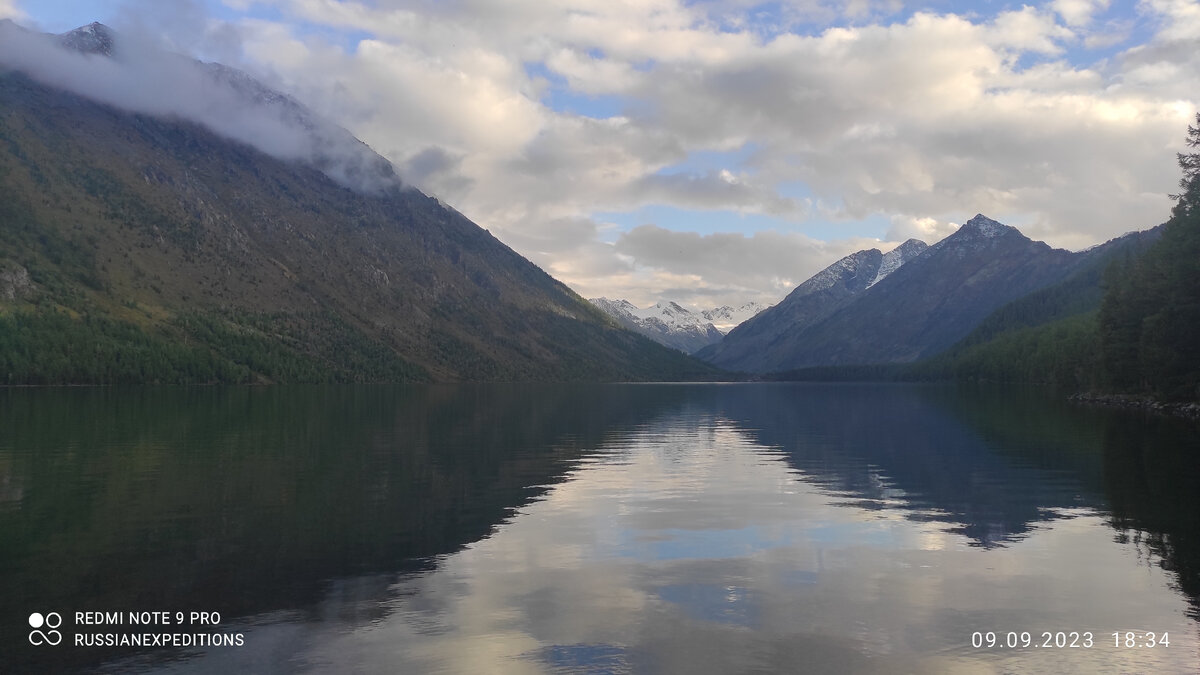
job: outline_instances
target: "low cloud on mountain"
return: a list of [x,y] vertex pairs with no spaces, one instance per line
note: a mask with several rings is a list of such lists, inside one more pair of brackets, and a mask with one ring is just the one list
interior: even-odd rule
[[10,21],[0,22],[0,66],[22,72],[36,80],[133,112],[186,119],[278,158],[310,162],[342,184],[362,190],[371,190],[398,183],[387,163],[341,128],[312,115],[299,104],[264,87],[236,70],[201,62],[163,50],[137,33],[110,35],[104,26],[93,26],[83,29],[80,40],[111,41],[111,53],[90,53],[63,46],[57,36],[25,30]]

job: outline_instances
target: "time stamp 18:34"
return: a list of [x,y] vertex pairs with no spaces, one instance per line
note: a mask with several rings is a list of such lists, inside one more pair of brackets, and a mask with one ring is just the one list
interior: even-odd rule
[[972,647],[979,649],[1016,649],[1049,648],[1063,649],[1076,648],[1088,649],[1100,646],[1107,646],[1120,649],[1136,649],[1167,648],[1170,644],[1169,632],[1137,631],[1116,631],[1098,636],[1090,631],[1043,631],[1039,632],[1019,631],[1001,631],[973,632],[971,636]]

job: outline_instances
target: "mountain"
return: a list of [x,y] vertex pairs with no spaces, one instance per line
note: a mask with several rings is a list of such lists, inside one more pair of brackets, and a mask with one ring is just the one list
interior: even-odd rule
[[627,300],[612,300],[601,297],[589,301],[613,318],[624,327],[637,332],[663,345],[691,354],[722,339],[723,335],[711,322],[673,302],[661,302],[641,310]]
[[915,239],[909,239],[887,253],[883,254],[879,269],[875,277],[867,286],[869,288],[886,278],[909,261],[924,253],[928,246],[925,242]]
[[650,307],[640,308],[626,300],[612,300],[602,297],[588,300],[622,325],[662,344],[690,354],[717,343],[732,329],[765,309],[766,305],[750,300],[736,307],[724,306],[693,312],[673,302],[660,302]]
[[904,375],[906,379],[944,380],[949,379],[1052,384],[1075,391],[1095,389],[1102,385],[1101,342],[1097,316],[1107,287],[1115,285],[1111,270],[1118,269],[1123,261],[1134,259],[1160,239],[1165,227],[1161,225],[1150,230],[1126,234],[1087,251],[1074,271],[1064,279],[1008,303],[993,311],[964,338],[946,350],[912,365]]
[[1027,328],[1037,327],[1070,317],[1093,312],[1099,309],[1104,293],[1106,271],[1114,262],[1139,255],[1161,238],[1164,226],[1160,225],[1149,230],[1128,233],[1091,248],[1079,255],[1080,260],[1071,273],[1058,282],[1021,297],[998,308],[990,314],[948,352],[988,342],[1000,336]]
[[731,370],[766,372],[791,368],[794,355],[804,348],[802,340],[804,331],[817,325],[922,254],[928,246],[922,241],[911,238],[885,255],[875,248],[854,253],[832,264],[796,288],[778,304],[763,311],[735,328],[719,343],[697,353],[698,357]]
[[723,334],[727,334],[733,329],[768,308],[770,306],[753,301],[749,301],[736,307],[732,307],[727,305],[715,308],[703,310],[699,313],[702,317],[713,324],[715,328]]
[[59,43],[63,46],[75,51],[86,54],[97,54],[105,56],[113,56],[114,38],[112,31],[106,26],[96,21],[86,26],[80,27],[59,36]]
[[782,369],[819,365],[910,362],[934,354],[962,339],[992,311],[1006,303],[1065,278],[1087,257],[1030,240],[1015,229],[978,214],[953,234],[929,247],[847,306],[820,323],[805,330],[798,351],[779,355]]
[[908,363],[937,354],[969,335],[991,312],[1012,301],[1066,279],[1090,261],[1104,255],[1114,243],[1076,253],[1054,249],[1042,242],[1031,241],[1017,230],[979,214],[964,224],[958,231],[924,250],[918,243],[905,242],[910,248],[897,254],[900,264],[879,279],[879,270],[887,267],[878,251],[862,251],[839,261],[797,288],[783,302],[731,332],[722,343],[698,353],[700,357],[728,369],[761,372],[784,371],[808,367]]
[[[3,21],[0,37],[0,377],[11,383],[102,382],[210,382],[598,379],[679,379],[712,377],[712,368],[624,329],[566,287],[451,208],[399,182],[386,160],[290,99],[231,69],[164,54],[148,67],[123,51],[121,37],[96,24],[61,36],[39,36]],[[171,77],[145,81],[161,69]]]
[[[1129,233],[1076,255],[1076,266],[1064,280],[1028,294],[994,311],[961,341],[941,353],[908,366],[887,369],[886,375],[910,379],[945,379],[1047,383],[1066,390],[1085,392],[1084,400],[1163,411],[1194,417],[1200,408],[1200,261],[1200,153],[1179,153],[1178,160],[1183,174],[1170,221],[1146,231]],[[1193,148],[1200,146],[1200,113],[1195,126],[1189,125],[1187,145]],[[883,368],[859,368],[863,375]]]

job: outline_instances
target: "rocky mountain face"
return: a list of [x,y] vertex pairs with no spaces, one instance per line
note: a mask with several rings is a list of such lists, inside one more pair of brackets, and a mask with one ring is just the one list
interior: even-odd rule
[[60,44],[69,49],[86,54],[97,54],[105,56],[112,56],[114,44],[113,33],[108,27],[96,21],[86,26],[80,27],[58,36]]
[[[153,381],[163,371],[167,381],[450,380],[593,379],[669,379],[711,376],[711,368],[622,328],[596,308],[454,210],[392,179],[351,190],[343,168],[388,174],[391,165],[355,140],[363,162],[333,166],[318,153],[277,157],[179,116],[137,113],[49,85],[46,74],[14,56],[0,68],[0,345],[5,345],[0,377],[28,381]],[[250,109],[265,99],[312,120],[295,102],[223,67],[202,66],[229,83],[222,94]],[[120,40],[94,24],[60,38],[98,60],[120,50]],[[63,375],[47,378],[39,368],[61,363]],[[77,358],[77,348],[94,351],[87,359]]]
[[921,255],[928,246],[922,241],[910,239],[885,255],[875,248],[858,252],[837,261],[796,288],[778,304],[760,313],[733,329],[721,342],[698,352],[698,357],[732,370],[752,372],[766,372],[783,369],[778,364],[788,360],[791,353],[802,348],[801,333],[805,328],[817,325],[901,268],[906,263]]

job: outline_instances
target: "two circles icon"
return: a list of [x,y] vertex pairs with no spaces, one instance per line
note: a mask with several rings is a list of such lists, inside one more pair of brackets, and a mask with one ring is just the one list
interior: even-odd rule
[[[62,625],[62,617],[56,612],[50,612],[44,616],[40,613],[34,612],[29,617],[29,624],[33,630],[29,634],[29,640],[32,645],[37,646],[45,644],[53,646],[60,644],[63,635],[57,629]],[[48,630],[42,631],[43,626]]]

